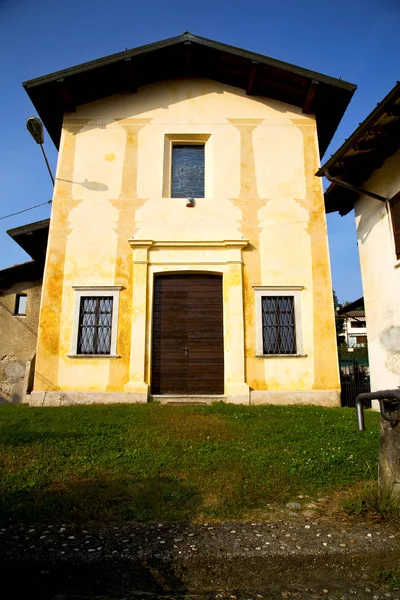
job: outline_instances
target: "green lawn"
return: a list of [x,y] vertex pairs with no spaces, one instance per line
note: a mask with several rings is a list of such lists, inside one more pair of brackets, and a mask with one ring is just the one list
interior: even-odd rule
[[50,408],[30,408],[26,406],[0,406],[0,459],[1,463],[0,504],[2,521],[12,518],[31,523],[40,521],[109,522],[117,520],[148,521],[167,521],[262,518],[270,510],[302,495],[315,498],[349,488],[358,482],[376,478],[379,440],[379,415],[368,411],[366,415],[366,433],[357,432],[354,409],[278,406],[243,407],[219,403],[210,406],[172,407],[155,404]]

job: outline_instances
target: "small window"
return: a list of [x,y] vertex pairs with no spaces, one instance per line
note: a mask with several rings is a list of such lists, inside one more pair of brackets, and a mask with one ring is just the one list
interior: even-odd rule
[[81,357],[101,356],[113,358],[118,358],[117,351],[117,343],[119,300],[121,286],[86,286],[74,285],[75,297],[71,343],[71,350],[68,356],[72,358]]
[[14,314],[17,315],[26,315],[27,299],[27,295],[25,294],[17,294],[16,297],[15,311]]
[[262,358],[285,356],[304,357],[303,350],[303,338],[301,322],[301,294],[302,286],[254,286],[256,307],[256,356]]
[[78,341],[77,354],[110,354],[111,344],[112,313],[113,309],[113,297],[106,297],[95,296],[93,297],[81,297],[80,307]]
[[172,149],[171,197],[176,198],[185,198],[189,197],[198,198],[204,198],[204,190],[205,186],[204,181],[204,161],[205,151],[204,144],[189,145],[173,144]]
[[366,323],[363,321],[358,320],[356,321],[351,321],[351,328],[364,328],[366,327]]
[[393,231],[395,246],[396,258],[400,260],[400,192],[389,200],[392,219]]
[[262,301],[263,337],[263,354],[296,354],[295,314],[294,311],[294,296],[263,296]]

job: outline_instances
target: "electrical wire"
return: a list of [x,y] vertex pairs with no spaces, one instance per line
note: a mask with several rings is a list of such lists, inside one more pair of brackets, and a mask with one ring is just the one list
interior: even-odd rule
[[39,207],[43,206],[47,204],[51,204],[53,200],[49,200],[49,201],[39,204],[23,210],[7,215],[0,217],[0,221],[1,220],[24,213]]

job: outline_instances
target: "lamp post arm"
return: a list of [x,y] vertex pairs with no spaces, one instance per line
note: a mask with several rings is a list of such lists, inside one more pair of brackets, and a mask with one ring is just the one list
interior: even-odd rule
[[47,166],[48,171],[50,175],[53,185],[54,187],[54,180],[49,164],[48,160],[43,147],[43,144],[40,144],[41,149]]

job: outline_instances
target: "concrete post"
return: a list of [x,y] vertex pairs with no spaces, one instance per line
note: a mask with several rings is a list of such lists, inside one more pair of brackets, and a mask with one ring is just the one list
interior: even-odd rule
[[388,422],[381,418],[380,431],[379,477],[379,482],[381,489],[390,493],[393,497],[400,500],[400,422],[393,429]]

